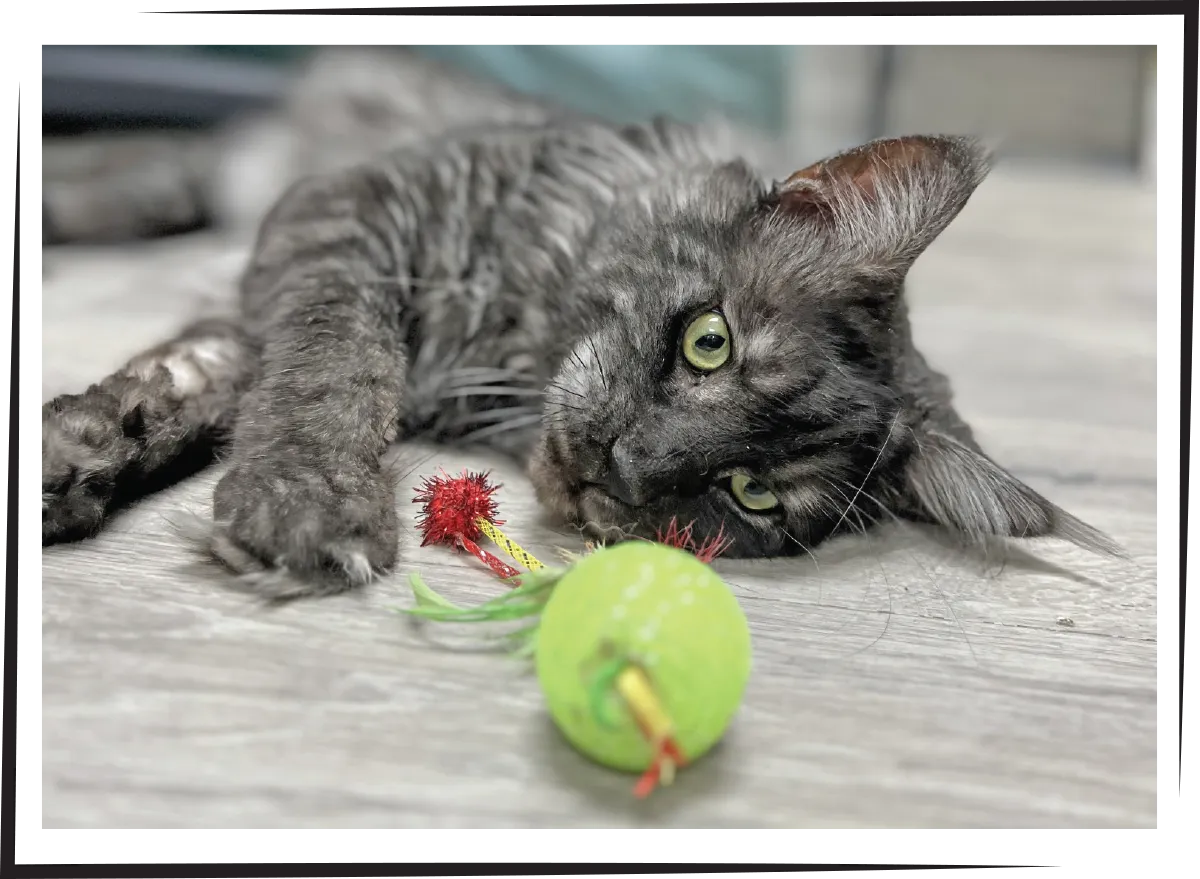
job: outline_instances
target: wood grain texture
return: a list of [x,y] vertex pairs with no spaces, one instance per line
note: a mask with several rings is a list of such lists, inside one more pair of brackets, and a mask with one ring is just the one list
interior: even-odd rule
[[[46,827],[1147,827],[1156,825],[1156,515],[1154,198],[1130,182],[997,173],[914,270],[911,294],[918,342],[932,361],[949,372],[986,449],[1039,490],[1124,543],[1135,559],[1126,565],[1046,541],[991,560],[964,555],[922,529],[901,526],[828,544],[813,559],[717,563],[744,603],[755,641],[755,669],[742,711],[723,745],[646,803],[631,798],[632,779],[592,765],[569,749],[550,724],[531,673],[460,628],[418,628],[392,610],[409,604],[405,576],[415,568],[452,598],[478,602],[498,588],[478,563],[417,545],[410,527],[399,573],[364,593],[267,610],[226,589],[224,576],[192,555],[174,526],[188,509],[207,515],[216,469],[129,509],[99,539],[43,552],[43,819]],[[207,236],[110,251],[55,251],[44,285],[44,395],[78,389],[228,293],[238,247]],[[397,494],[402,521],[412,523],[411,485],[432,467],[491,466],[503,482],[502,510],[524,545],[546,557],[579,539],[542,521],[520,469],[482,454],[408,446],[396,453],[411,472]]]

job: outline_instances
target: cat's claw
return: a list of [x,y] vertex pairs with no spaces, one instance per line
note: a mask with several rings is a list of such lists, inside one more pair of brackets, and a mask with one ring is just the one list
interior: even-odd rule
[[329,476],[317,468],[287,468],[256,462],[257,466],[235,465],[218,483],[214,495],[215,526],[207,541],[207,550],[228,568],[239,574],[238,585],[263,598],[273,600],[335,593],[366,584],[394,567],[397,559],[398,528],[393,487],[377,467],[352,475]]

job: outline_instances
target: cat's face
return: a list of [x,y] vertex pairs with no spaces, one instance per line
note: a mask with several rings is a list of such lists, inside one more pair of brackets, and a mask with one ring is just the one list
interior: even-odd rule
[[669,182],[630,205],[575,293],[583,329],[546,391],[545,423],[529,469],[541,502],[601,539],[653,535],[675,520],[707,538],[724,528],[732,556],[774,556],[807,550],[831,534],[897,515],[936,523],[969,538],[1059,536],[1095,551],[1120,552],[1109,539],[1040,496],[982,454],[951,404],[948,384],[913,350],[901,291],[907,269],[959,212],[986,172],[986,155],[972,139],[916,137],[880,140],[803,170],[768,192],[738,164]]
[[[589,302],[590,323],[566,355],[547,390],[543,431],[531,462],[531,476],[542,503],[604,540],[631,535],[651,537],[675,519],[707,537],[724,528],[734,556],[773,556],[805,551],[831,534],[899,514],[932,520],[966,534],[1064,532],[1065,515],[978,454],[942,387],[911,347],[901,295],[906,269],[961,208],[987,168],[983,152],[967,140],[915,138],[878,142],[800,172],[768,193],[739,164],[719,168],[633,207],[617,224],[622,231],[598,251],[577,295]],[[962,425],[957,439],[941,432],[946,424]]]
[[721,170],[684,199],[657,206],[599,257],[589,288],[612,304],[568,353],[547,392],[546,426],[533,468],[534,480],[544,501],[597,536],[612,538],[621,533],[651,536],[673,518],[694,524],[699,535],[724,531],[732,540],[730,555],[780,555],[804,550],[844,524],[861,525],[861,512],[879,517],[859,490],[871,493],[868,472],[886,473],[908,446],[909,436],[892,380],[888,303],[894,292],[869,285],[816,253],[795,252],[805,242],[773,218],[752,178],[737,167]]

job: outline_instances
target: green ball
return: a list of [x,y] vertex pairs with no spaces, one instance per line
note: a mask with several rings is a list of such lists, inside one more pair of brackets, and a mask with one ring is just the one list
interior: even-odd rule
[[[700,757],[721,739],[739,707],[751,669],[751,644],[746,618],[735,596],[708,565],[686,552],[659,543],[625,542],[597,551],[575,563],[557,583],[541,617],[536,654],[536,670],[550,712],[560,730],[577,749],[603,765],[631,772],[645,771],[655,758],[652,749],[621,699],[611,687],[597,687],[597,678],[623,660],[641,665],[675,727],[675,739],[689,762]],[[596,693],[601,693],[606,702],[597,712]]]

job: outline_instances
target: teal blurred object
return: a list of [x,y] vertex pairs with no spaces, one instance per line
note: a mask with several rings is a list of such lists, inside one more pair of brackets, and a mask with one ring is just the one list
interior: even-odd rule
[[520,90],[549,96],[585,111],[622,122],[663,112],[688,121],[716,111],[774,133],[783,129],[786,49],[780,46],[432,46],[420,48],[433,56],[502,81]]
[[[767,131],[776,133],[783,129],[787,46],[583,46],[423,46],[416,49],[479,74],[500,80],[517,89],[550,97],[580,110],[618,121],[628,121],[663,112],[688,122],[716,111]],[[286,62],[303,56],[310,47],[286,46],[226,46],[201,48],[206,52],[257,58],[270,62]]]

